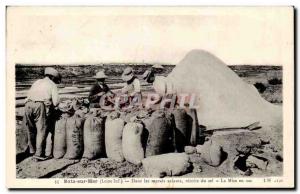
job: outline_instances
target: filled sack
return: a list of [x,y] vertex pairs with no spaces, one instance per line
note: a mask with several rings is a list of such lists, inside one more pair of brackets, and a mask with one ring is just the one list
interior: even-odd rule
[[225,157],[225,153],[222,148],[217,142],[213,141],[211,139],[207,141],[202,145],[197,145],[196,148],[197,153],[201,154],[201,157],[204,162],[211,166],[218,166],[224,161]]
[[149,119],[150,124],[146,124],[148,125],[147,130],[148,128],[148,138],[146,148],[146,157],[154,155],[162,154],[167,153],[173,151],[174,147],[173,146],[173,128],[171,120],[171,117],[161,110],[157,111],[155,111],[152,115],[150,121]]
[[67,121],[70,117],[70,115],[65,113],[66,114],[62,114],[60,119],[55,123],[55,127],[53,151],[53,157],[59,159],[57,158],[61,158],[65,155],[67,146],[66,141],[66,131]]
[[189,143],[194,146],[195,146],[198,144],[203,144],[204,142],[205,137],[203,133],[204,128],[201,128],[199,125],[198,121],[197,110],[195,109],[186,108],[187,117],[187,121],[188,129],[189,129],[191,134],[190,135]]
[[150,177],[161,178],[165,176],[175,176],[182,175],[186,173],[191,171],[191,165],[190,160],[188,155],[184,153],[167,153],[169,154],[165,154],[153,156],[148,157],[142,160],[143,167],[147,177]]
[[185,110],[183,109],[176,109],[172,111],[172,113],[174,117],[174,122],[175,126],[174,129],[175,147],[177,152],[184,152],[184,148],[185,146],[190,144],[191,129],[188,125],[188,116]]
[[67,150],[65,156],[64,154],[64,158],[71,159],[77,159],[81,157],[83,152],[83,132],[84,118],[77,114],[74,114],[73,116],[68,119],[67,118],[66,127],[66,138]]
[[145,152],[146,150],[147,144],[149,137],[149,129],[152,122],[152,116],[151,118],[152,111],[150,110],[141,110],[137,116],[135,120],[142,123],[144,128],[143,131],[141,139],[142,139],[142,145]]
[[84,149],[83,158],[92,159],[98,158],[105,155],[105,138],[104,134],[105,130],[104,122],[105,122],[104,118],[101,116],[100,111],[98,112],[93,112],[92,114],[88,115],[86,119],[84,124],[83,137]]
[[144,152],[141,141],[141,137],[143,130],[143,125],[140,123],[130,122],[125,125],[125,126],[123,130],[122,144],[122,148],[124,157],[127,161],[137,165],[141,163],[141,161],[144,157]]
[[125,124],[124,120],[120,118],[120,113],[116,112],[112,112],[112,113],[108,115],[105,124],[105,143],[106,153],[107,157],[114,160],[118,162],[120,162],[124,161],[124,158],[122,150],[122,139],[124,124]]

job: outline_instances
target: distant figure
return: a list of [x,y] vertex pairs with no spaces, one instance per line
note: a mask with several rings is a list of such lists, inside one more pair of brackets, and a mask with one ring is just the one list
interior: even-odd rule
[[[45,156],[46,138],[50,130],[50,125],[54,123],[53,120],[54,107],[58,106],[59,100],[58,89],[56,84],[60,83],[61,77],[57,70],[51,67],[47,67],[44,72],[45,77],[34,82],[30,89],[29,89],[27,98],[25,101],[25,111],[23,119],[23,123],[28,133],[28,148],[29,154],[34,156],[37,160],[44,160],[48,158]],[[48,154],[51,155],[51,153]]]
[[132,99],[134,99],[135,96],[140,95],[141,95],[141,91],[140,82],[138,78],[133,74],[133,69],[131,67],[127,67],[123,72],[122,77],[123,81],[125,81],[126,82],[124,87],[122,89],[122,94],[127,94],[129,98],[130,103]]
[[[104,72],[105,71],[100,71],[93,77],[96,79],[96,83],[91,87],[89,94],[90,108],[99,108],[101,107],[100,102],[101,97],[112,97],[114,94],[105,83],[105,80],[107,77]],[[107,102],[106,100],[105,105],[107,105],[108,101]]]

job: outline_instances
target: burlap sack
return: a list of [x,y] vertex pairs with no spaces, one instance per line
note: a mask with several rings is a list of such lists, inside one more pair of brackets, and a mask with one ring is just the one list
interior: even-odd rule
[[175,125],[174,129],[175,141],[175,147],[177,152],[184,152],[184,148],[185,146],[190,144],[191,128],[189,128],[188,123],[188,116],[185,110],[183,109],[176,109],[172,111],[172,113],[174,116],[174,121]]
[[200,127],[198,121],[197,111],[198,110],[194,109],[187,108],[185,109],[188,116],[187,117],[187,121],[188,127],[191,131],[190,139],[189,141],[191,145],[195,146],[198,144],[202,144],[204,143],[204,139],[205,137],[203,133],[203,128]]
[[197,151],[197,153],[199,153],[203,161],[209,165],[214,166],[218,166],[223,162],[224,158],[224,153],[222,148],[217,142],[213,141],[211,139],[207,141],[202,145],[197,145],[196,149]]
[[149,136],[148,134],[148,139],[146,149],[146,157],[154,155],[162,154],[167,153],[173,151],[173,128],[172,124],[171,119],[164,111],[158,110],[160,111],[155,111],[152,115],[150,120],[151,124],[146,124],[149,125],[148,130]]
[[169,154],[165,154],[153,156],[148,157],[142,160],[143,167],[147,177],[150,177],[161,178],[165,176],[175,176],[184,174],[190,171],[192,169],[190,168],[191,164],[188,155],[184,153],[167,153]]
[[84,149],[83,158],[94,159],[105,155],[105,137],[104,132],[105,130],[104,125],[105,119],[100,116],[89,115],[86,119],[84,125],[84,131],[83,135]]
[[67,146],[66,141],[66,132],[67,120],[68,120],[70,116],[67,114],[63,114],[59,120],[57,122],[56,120],[55,129],[54,142],[53,153],[53,157],[59,159],[57,158],[61,158],[65,155]]
[[83,152],[83,132],[84,118],[80,117],[78,114],[74,114],[73,116],[68,119],[67,118],[66,127],[66,136],[67,150],[65,156],[64,154],[64,158],[71,159],[77,159],[81,157]]
[[142,159],[144,158],[144,152],[141,141],[141,137],[143,130],[143,124],[131,122],[126,124],[123,131],[122,148],[124,157],[127,161],[132,163],[135,164],[140,164]]
[[120,113],[114,112],[110,114],[107,117],[105,124],[105,145],[107,157],[119,162],[125,161],[124,160],[124,158],[122,150],[122,138],[124,125],[125,123],[123,119],[119,118],[120,117]]

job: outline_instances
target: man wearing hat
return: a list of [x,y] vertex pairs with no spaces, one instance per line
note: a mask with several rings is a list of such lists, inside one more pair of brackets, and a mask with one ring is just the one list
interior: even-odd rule
[[100,108],[100,100],[102,96],[106,95],[111,97],[114,95],[113,93],[105,83],[105,80],[107,77],[104,72],[105,71],[98,71],[94,77],[96,79],[96,83],[92,86],[89,95],[90,107],[93,108]]
[[122,89],[122,93],[128,95],[130,99],[128,100],[132,100],[136,95],[140,95],[141,94],[140,83],[139,79],[133,74],[133,69],[131,67],[127,67],[123,72],[122,77],[123,81],[125,81],[126,82],[124,87]]
[[52,117],[51,111],[54,107],[58,105],[59,101],[58,89],[56,84],[60,83],[61,77],[57,70],[51,67],[47,67],[44,73],[45,77],[34,82],[28,92],[27,98],[25,101],[25,105],[23,122],[24,126],[27,130],[28,134],[28,143],[29,153],[34,155],[36,159],[42,160],[46,159],[45,154],[46,138],[48,134],[50,125],[51,115]]
[[174,88],[173,83],[170,82],[167,78],[168,77],[162,76],[156,76],[155,77],[153,68],[150,69],[152,70],[146,70],[142,76],[142,79],[146,81],[148,83],[152,83],[155,91],[157,93],[161,96],[169,95],[170,94],[174,94]]
[[154,73],[154,69],[158,67],[153,67],[149,70],[146,70],[142,76],[142,79],[149,83],[153,84],[153,88],[156,93],[157,94],[159,95],[159,99],[157,99],[157,103],[160,103],[163,98],[167,98],[168,99],[170,98],[178,100],[175,93],[175,89],[173,84],[167,77],[163,76],[156,76]]

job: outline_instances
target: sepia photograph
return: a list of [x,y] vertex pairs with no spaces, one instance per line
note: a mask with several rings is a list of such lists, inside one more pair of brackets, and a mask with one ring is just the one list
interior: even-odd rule
[[287,7],[100,7],[66,7],[8,6],[6,11],[7,73],[7,112],[8,116],[7,147],[7,186],[12,188],[224,188],[294,188],[294,7]]

